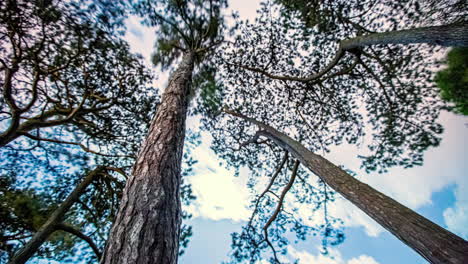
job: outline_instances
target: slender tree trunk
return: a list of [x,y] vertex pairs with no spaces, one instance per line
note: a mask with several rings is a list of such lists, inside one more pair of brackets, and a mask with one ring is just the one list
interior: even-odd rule
[[131,176],[128,180],[122,198],[119,211],[112,228],[101,263],[110,264],[170,264],[177,263],[179,232],[181,221],[180,186],[180,176],[182,152],[185,134],[185,123],[188,104],[188,96],[194,64],[194,53],[186,53],[177,69],[171,76],[151,125],[146,139],[139,154]]
[[322,157],[310,151],[293,139],[271,127],[256,120],[225,109],[225,112],[244,119],[260,127],[258,134],[267,137],[296,157],[305,166],[328,184],[332,188],[358,207],[364,212],[431,263],[444,264],[468,264],[468,242],[427,219],[389,197],[352,177],[343,170]]
[[68,211],[73,204],[78,200],[80,196],[84,191],[91,183],[94,179],[103,169],[103,167],[99,167],[89,173],[83,180],[72,192],[66,199],[52,214],[48,219],[27,243],[20,249],[16,253],[9,262],[9,264],[20,264],[24,263],[30,259],[34,254],[53,232],[57,230],[57,225],[61,224],[62,218]]
[[350,39],[341,41],[341,48],[344,50],[351,50],[355,48],[374,45],[391,44],[406,44],[425,43],[443,46],[468,46],[468,25],[467,21],[462,23],[458,23],[446,25],[416,28],[412,29],[379,33],[360,36]]

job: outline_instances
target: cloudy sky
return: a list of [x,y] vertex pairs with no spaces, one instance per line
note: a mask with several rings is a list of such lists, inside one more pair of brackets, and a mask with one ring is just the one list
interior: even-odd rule
[[[334,148],[326,157],[336,164],[344,165],[358,173],[359,179],[414,210],[425,217],[468,240],[468,179],[467,175],[468,139],[468,118],[444,112],[439,121],[446,127],[441,145],[426,152],[424,166],[408,169],[395,168],[384,174],[367,174],[359,169],[360,162],[356,155],[364,150],[351,146],[345,145]],[[194,175],[189,178],[197,197],[194,208],[190,209],[195,217],[190,221],[194,229],[194,234],[185,255],[179,260],[181,264],[218,263],[228,259],[231,241],[230,234],[240,230],[250,212],[247,208],[249,194],[246,184],[248,171],[243,169],[240,177],[234,177],[234,172],[220,166],[220,161],[210,149],[210,136],[202,132],[202,144],[194,150],[194,156],[199,162],[196,166]],[[421,257],[351,204],[339,197],[330,210],[334,216],[344,220],[346,239],[344,243],[331,249],[329,256],[321,256],[320,251],[320,238],[312,237],[303,243],[293,244],[288,247],[288,255],[284,257],[286,263],[298,258],[303,263],[328,264],[360,264],[427,263]],[[134,51],[143,54],[149,60],[154,41],[154,32],[141,26],[135,17],[128,21],[128,32],[126,36]],[[242,18],[254,19],[259,4],[257,0],[231,0],[230,8],[239,11]],[[158,74],[158,80],[154,81],[157,87],[163,88],[168,74]],[[197,119],[188,120],[188,127],[195,130],[198,126]],[[300,210],[300,214],[307,216],[307,210]]]

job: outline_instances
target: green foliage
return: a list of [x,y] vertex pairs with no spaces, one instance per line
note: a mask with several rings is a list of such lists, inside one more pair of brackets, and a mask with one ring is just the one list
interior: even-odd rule
[[[319,154],[326,154],[332,146],[345,143],[368,147],[368,152],[360,148],[360,156],[363,160],[362,167],[368,171],[386,172],[388,168],[396,166],[408,167],[422,165],[425,150],[439,145],[442,128],[436,121],[444,103],[433,99],[438,95],[431,80],[433,61],[430,55],[440,49],[418,45],[403,46],[387,45],[364,47],[359,54],[347,52],[331,70],[316,78],[306,78],[322,71],[335,57],[339,41],[368,33],[404,29],[420,25],[428,13],[414,1],[290,1],[280,1],[290,6],[263,3],[258,17],[254,23],[238,21],[234,41],[223,46],[224,52],[217,61],[219,78],[223,83],[221,105],[262,122],[288,134],[307,148]],[[270,181],[272,172],[266,170],[275,167],[281,160],[282,149],[261,137],[248,144],[258,128],[241,119],[225,114],[218,114],[212,119],[203,119],[205,128],[213,133],[213,149],[234,168],[245,166],[252,170],[249,183],[254,195],[258,195],[257,184]],[[312,178],[301,175],[304,180],[296,183],[291,191],[294,195],[294,202],[286,203],[287,209],[279,215],[278,222],[271,230],[272,244],[282,252],[288,242],[289,232],[296,233],[300,237],[312,234],[330,235],[330,245],[341,242],[343,238],[338,219],[335,225],[307,226],[294,214],[302,204],[312,207],[311,212],[325,207],[323,192]],[[272,248],[264,241],[264,235],[261,231],[277,200],[272,196],[261,201],[259,214],[252,224],[233,236],[233,257],[235,261],[249,260],[253,263]],[[286,185],[282,180],[272,187],[275,194]],[[311,5],[312,10],[292,10],[302,5]],[[303,13],[308,15],[308,11],[312,12],[310,21],[304,21]]]
[[192,96],[195,96],[195,92],[199,94],[197,98],[197,105],[194,109],[194,114],[204,114],[202,115],[209,118],[213,117],[220,112],[223,96],[223,87],[221,82],[216,79],[216,73],[217,69],[213,67],[208,65],[203,65],[197,73],[193,78],[192,86],[194,93]]
[[[332,70],[320,78],[308,81],[276,80],[254,71],[248,70],[244,67],[255,68],[273,75],[301,77],[308,76],[321,71],[334,57],[338,41],[356,34],[357,29],[344,22],[333,32],[323,32],[318,29],[303,29],[301,21],[294,18],[275,17],[280,7],[274,6],[264,6],[261,15],[255,24],[241,24],[236,42],[225,49],[225,56],[217,62],[223,67],[224,97],[230,99],[223,101],[230,109],[234,109],[284,131],[294,131],[296,137],[310,149],[320,152],[328,150],[328,146],[346,142],[352,144],[362,143],[366,132],[371,135],[367,143],[370,151],[363,156],[363,167],[370,171],[376,170],[382,172],[393,166],[408,167],[421,164],[424,150],[439,144],[442,127],[435,122],[443,103],[432,100],[437,96],[432,88],[433,84],[427,81],[432,76],[430,51],[419,46],[376,46],[364,48],[358,58],[348,52]],[[241,121],[222,123],[217,119],[215,127],[233,131],[239,131],[240,135],[229,137],[220,134],[220,141],[231,137],[227,145],[238,146],[238,141],[248,138],[252,131],[243,128],[246,124]],[[369,30],[381,28],[380,20],[387,19],[389,28],[405,26],[391,16],[376,16],[372,11],[357,20],[375,21],[368,25]],[[398,12],[401,8],[395,8],[391,13]],[[351,6],[349,12],[357,12]],[[384,7],[377,5],[376,10]]]
[[222,11],[228,5],[226,0],[217,1],[205,0],[160,0],[156,1],[148,0],[136,0],[134,3],[135,12],[144,18],[144,23],[149,26],[156,27],[158,33],[152,60],[155,65],[161,66],[162,70],[167,70],[183,53],[190,52],[194,52],[198,54],[197,63],[201,63],[206,60],[203,55],[224,38],[223,33],[225,29],[224,21]]
[[459,114],[468,115],[468,48],[463,47],[461,48],[454,48],[447,54],[447,60],[448,68],[438,72],[435,78],[435,81],[440,89],[441,98],[455,105],[450,109]]
[[[425,1],[415,0],[389,1],[374,1],[370,2],[354,0],[338,0],[334,1],[306,0],[275,0],[274,2],[280,5],[282,16],[287,18],[292,21],[299,19],[301,22],[300,26],[308,33],[310,33],[308,29],[316,28],[314,29],[321,32],[332,32],[339,29],[342,25],[358,30],[359,34],[367,33],[371,33],[373,30],[365,25],[370,25],[373,23],[378,23],[382,26],[385,20],[390,30],[395,30],[397,25],[433,25],[443,21],[447,24],[465,20],[466,22],[466,2],[463,0],[429,0]],[[299,25],[293,23],[286,23],[285,27],[294,27]],[[382,15],[372,16],[369,12],[374,12]],[[364,17],[369,20],[363,22]],[[382,30],[374,30],[380,32]]]
[[[0,69],[1,75],[5,76],[7,71],[14,72],[11,81],[11,97],[5,90],[0,97],[0,137],[17,132],[17,137],[0,149],[0,174],[5,193],[2,197],[2,213],[11,213],[1,218],[7,228],[2,228],[2,245],[9,255],[30,238],[55,206],[63,201],[90,167],[100,164],[118,167],[128,173],[158,103],[157,92],[147,84],[153,78],[152,73],[144,66],[142,57],[130,53],[129,45],[118,37],[125,14],[125,1],[92,0],[86,1],[27,1],[13,0],[0,2],[0,35],[0,50],[2,54]],[[65,221],[90,236],[99,247],[103,248],[107,234],[117,209],[124,179],[116,174],[116,181],[109,181],[103,178],[97,179],[80,198],[80,202],[67,213]],[[95,262],[94,253],[76,237],[64,232],[54,232],[35,257],[67,261],[71,258],[79,258],[84,261]],[[13,103],[21,110],[17,117],[14,113]],[[16,177],[6,178],[8,174]],[[20,126],[15,127],[16,120]]]
[[44,198],[34,192],[35,191],[30,189],[22,190],[18,189],[13,185],[14,181],[13,177],[4,175],[0,179],[0,192],[1,198],[0,203],[1,211],[1,229],[4,233],[7,230],[26,230],[33,231],[38,229],[45,221],[46,215],[52,211],[56,207],[51,205],[47,205]]
[[[153,76],[149,70],[145,68],[141,57],[131,54],[127,43],[117,38],[109,27],[119,23],[101,24],[99,18],[103,12],[115,12],[110,9],[104,11],[102,6],[109,1],[95,1],[92,7],[85,6],[84,2],[38,1],[41,10],[52,10],[60,15],[53,23],[41,15],[45,11],[37,11],[37,6],[30,1],[5,1],[0,6],[0,32],[11,37],[0,39],[0,48],[5,55],[2,59],[3,64],[0,70],[4,75],[8,68],[14,73],[11,83],[11,101],[21,109],[19,116],[12,115],[13,109],[7,104],[0,104],[0,118],[6,125],[9,121],[11,126],[2,128],[1,139],[12,133],[16,137],[27,134],[43,139],[58,139],[57,134],[64,141],[83,144],[86,148],[99,149],[100,153],[128,157],[111,161],[126,163],[119,165],[130,166],[132,161],[129,157],[136,153],[148,126],[151,115],[155,110],[158,99],[155,92],[147,86]],[[9,146],[17,149],[28,149],[38,145],[37,141],[31,140],[18,145],[13,141]],[[24,87],[22,80],[31,84]],[[80,148],[70,143],[69,148]],[[1,101],[9,99],[1,95]],[[15,128],[17,121],[20,125]],[[83,10],[90,13],[83,14]]]
[[33,189],[21,189],[15,186],[16,178],[13,174],[8,175],[2,175],[0,178],[0,259],[8,259],[17,249],[17,245],[8,241],[27,238],[41,227],[47,219],[47,215],[51,213],[56,208],[56,204],[51,202],[51,198],[47,195],[38,193]]
[[[340,19],[336,15],[342,8],[343,3],[339,1],[335,1],[335,6],[331,6],[327,2],[316,0],[309,1],[305,0],[293,1],[295,0],[277,0],[276,2],[284,6],[283,13],[284,16],[293,17],[297,16],[300,17],[306,27],[316,27],[321,31],[326,31],[333,30],[336,22],[332,19]],[[355,6],[356,10],[362,6],[356,1]],[[336,7],[336,2],[338,4]]]

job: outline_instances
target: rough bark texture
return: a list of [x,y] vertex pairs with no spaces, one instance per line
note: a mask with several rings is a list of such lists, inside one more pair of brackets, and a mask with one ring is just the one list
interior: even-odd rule
[[73,204],[78,200],[80,196],[84,191],[91,183],[94,179],[103,169],[102,167],[98,167],[98,168],[90,172],[76,188],[72,192],[66,199],[52,214],[48,219],[27,243],[20,249],[16,253],[9,262],[9,264],[19,264],[26,263],[34,254],[53,232],[57,230],[57,226],[61,223],[63,217]]
[[341,48],[344,50],[351,50],[355,48],[373,45],[392,44],[406,44],[425,43],[443,46],[468,46],[468,25],[467,21],[462,23],[452,24],[440,26],[424,27],[406,30],[386,32],[360,36],[350,39],[341,41]]
[[131,176],[128,180],[122,198],[119,211],[113,225],[103,258],[100,263],[111,264],[170,264],[177,263],[179,232],[181,221],[180,184],[181,159],[185,132],[185,123],[188,104],[188,96],[194,64],[194,54],[187,52],[178,68],[171,76],[160,105],[150,127],[149,132],[140,152]]
[[323,180],[332,188],[358,207],[377,222],[414,250],[431,263],[444,264],[464,264],[468,263],[468,242],[432,222],[389,197],[383,194],[366,184],[359,181],[338,167],[322,157],[313,153],[296,141],[284,134],[271,127],[253,119],[231,111],[225,110],[228,113],[244,119],[259,126],[262,130],[258,133],[270,139],[283,148],[288,151],[315,174]]

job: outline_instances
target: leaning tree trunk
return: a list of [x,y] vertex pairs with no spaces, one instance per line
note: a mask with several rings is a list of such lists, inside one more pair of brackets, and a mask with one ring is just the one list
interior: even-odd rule
[[431,263],[444,264],[468,264],[468,242],[434,223],[366,184],[359,181],[331,162],[307,149],[298,142],[273,128],[256,120],[225,109],[225,112],[244,119],[260,127],[258,134],[267,137],[286,150],[290,152],[304,165],[336,191],[362,210],[368,215]]
[[188,104],[188,96],[194,64],[194,53],[186,53],[176,71],[171,75],[168,85],[163,93],[162,100],[153,119],[146,139],[139,154],[131,176],[127,181],[121,202],[119,211],[113,225],[101,263],[110,264],[177,264],[179,232],[181,222],[180,183],[181,159],[185,133],[185,123]]
[[463,22],[446,25],[416,28],[405,30],[385,32],[359,36],[354,38],[341,41],[341,49],[345,50],[349,50],[366,46],[389,44],[409,44],[424,43],[443,46],[468,46],[468,22]]
[[81,195],[85,190],[92,182],[102,171],[105,167],[99,167],[89,173],[75,188],[72,192],[66,199],[51,215],[47,220],[26,244],[16,252],[9,262],[9,264],[19,264],[26,263],[37,251],[52,233],[59,229],[58,227],[61,223],[63,217],[69,210],[72,205],[78,200]]

